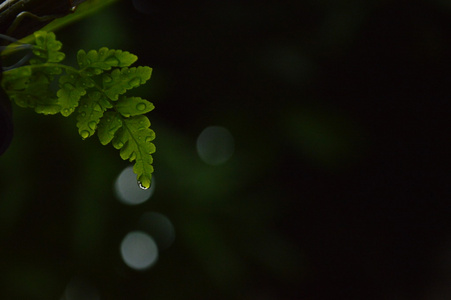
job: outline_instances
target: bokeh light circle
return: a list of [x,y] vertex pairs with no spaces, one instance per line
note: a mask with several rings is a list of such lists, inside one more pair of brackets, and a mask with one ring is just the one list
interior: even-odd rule
[[147,212],[142,215],[140,219],[140,223],[143,227],[152,237],[156,243],[160,251],[166,249],[171,246],[175,239],[175,230],[174,226],[170,220],[164,215],[160,213],[154,212]]
[[140,188],[138,183],[136,174],[133,171],[133,166],[129,166],[121,172],[116,180],[114,188],[115,189],[115,193],[119,201],[125,204],[132,205],[137,205],[143,203],[149,199],[152,195],[155,189],[155,180],[153,175],[152,179],[152,183],[150,188],[146,190]]
[[158,249],[156,244],[152,238],[147,234],[141,231],[132,231],[125,236],[121,243],[120,247],[120,251],[122,258],[126,265],[133,269],[138,270],[145,270],[152,266],[156,262],[158,258]]
[[207,164],[215,166],[225,163],[232,155],[234,151],[234,140],[232,135],[229,130],[223,127],[219,126],[211,126],[206,128],[202,131],[198,137],[196,145],[198,154],[202,161],[203,161]]

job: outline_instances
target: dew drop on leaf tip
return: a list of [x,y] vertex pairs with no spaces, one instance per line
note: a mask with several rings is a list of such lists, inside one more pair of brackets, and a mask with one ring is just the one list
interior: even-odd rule
[[151,181],[149,177],[145,175],[141,175],[138,179],[138,185],[141,189],[146,190],[151,186]]
[[141,182],[142,181],[137,181],[138,186],[142,189],[145,190],[149,189],[147,188],[149,187],[145,187]]

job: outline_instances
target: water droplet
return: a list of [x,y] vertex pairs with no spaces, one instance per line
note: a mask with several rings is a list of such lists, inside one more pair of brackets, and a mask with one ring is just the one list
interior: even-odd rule
[[147,187],[146,187],[140,182],[142,181],[137,181],[138,185],[141,189],[146,190],[149,188]]
[[65,116],[69,116],[71,112],[71,110],[67,108],[66,108],[62,110],[62,114]]
[[108,58],[105,60],[105,64],[106,63],[109,65],[114,66],[118,66],[120,62],[119,61],[116,57],[113,56]]
[[97,125],[95,121],[92,121],[88,123],[88,127],[93,130],[95,130],[96,126]]
[[98,104],[96,104],[93,109],[95,111],[99,112],[103,111],[100,105]]
[[137,103],[136,109],[140,111],[144,111],[146,108],[146,104],[144,103],[139,103],[138,105]]
[[85,130],[84,130],[80,132],[80,134],[83,140],[84,139],[85,139],[89,137],[89,132]]
[[119,142],[115,145],[117,145],[117,148],[122,148],[124,144],[121,142]]
[[138,182],[138,186],[142,189],[147,190],[150,186],[151,182],[149,177],[145,175],[141,175],[139,178]]
[[133,87],[139,86],[141,82],[139,78],[135,77],[137,78],[134,78],[129,81],[129,85]]

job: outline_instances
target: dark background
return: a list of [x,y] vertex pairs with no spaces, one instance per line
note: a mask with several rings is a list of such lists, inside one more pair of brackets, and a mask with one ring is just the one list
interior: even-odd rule
[[[451,299],[451,199],[449,189],[449,103],[451,95],[451,3],[446,1],[361,1],[354,0],[268,1],[136,1],[121,1],[56,33],[70,62],[78,49],[118,48],[138,54],[138,65],[150,65],[154,71],[149,84],[137,92],[157,106],[148,116],[157,135],[155,161],[156,190],[150,201],[134,207],[118,203],[112,188],[116,177],[128,165],[111,146],[102,147],[96,137],[83,141],[78,136],[75,117],[45,116],[14,106],[15,136],[10,148],[0,159],[0,299],[59,299],[74,278],[101,299]],[[130,269],[120,260],[119,243],[128,231],[140,229],[139,217],[150,210],[165,214],[175,226],[175,244],[160,253],[158,263],[144,273]],[[196,154],[196,137],[209,125],[225,126],[235,138],[235,151],[231,159],[221,166],[206,166]]]

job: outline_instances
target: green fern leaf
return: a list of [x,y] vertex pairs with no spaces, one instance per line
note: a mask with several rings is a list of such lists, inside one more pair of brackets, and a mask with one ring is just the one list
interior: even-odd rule
[[154,132],[149,128],[150,122],[147,117],[142,115],[123,119],[123,125],[116,133],[115,137],[112,142],[114,147],[120,150],[120,155],[122,159],[127,160],[127,159],[131,162],[135,160],[134,171],[138,176],[138,180],[144,188],[149,188],[153,171],[152,163],[153,161],[151,154],[155,152],[155,147],[152,141],[155,137]]
[[38,73],[33,76],[33,81],[28,85],[26,90],[24,94],[27,97],[29,105],[33,107],[37,113],[47,114],[55,114],[60,112],[61,108],[58,103],[58,99],[54,96],[54,92],[50,90],[49,85],[50,83],[48,77],[42,73]]
[[22,91],[26,89],[30,81],[30,78],[33,74],[31,66],[23,66],[23,67],[15,69],[10,70],[3,72],[2,85],[3,89],[7,91]]
[[98,125],[98,129],[97,133],[100,141],[102,145],[106,145],[111,142],[111,141],[114,137],[117,131],[121,128],[123,123],[122,119],[118,113],[110,111],[111,112],[106,112],[103,117],[100,121]]
[[139,97],[128,97],[122,96],[115,105],[116,110],[125,117],[135,116],[147,113],[154,109],[154,105],[150,102]]
[[[80,50],[77,55],[77,61],[79,69],[59,63],[64,59],[64,53],[60,52],[62,45],[55,37],[53,33],[39,31],[34,33],[36,46],[33,47],[34,58],[30,60],[30,66],[25,66],[3,72],[1,85],[8,95],[18,106],[33,108],[36,112],[44,114],[53,114],[60,113],[64,116],[68,116],[77,110],[77,125],[79,133],[83,139],[92,136],[96,130],[101,144],[106,145],[111,142],[115,148],[120,150],[120,155],[123,160],[135,161],[134,170],[142,187],[146,188],[150,187],[152,172],[152,154],[156,151],[153,142],[155,136],[154,132],[149,128],[150,122],[144,114],[154,109],[153,103],[139,97],[127,97],[123,95],[126,91],[145,83],[151,77],[152,69],[148,67],[128,67],[137,60],[137,56],[125,51],[102,48],[97,51],[93,50],[87,52]],[[58,88],[55,92],[54,84],[58,84]]]
[[83,75],[90,76],[97,75],[101,74],[104,70],[109,70],[113,67],[127,67],[134,63],[137,59],[137,56],[130,53],[126,51],[118,50],[114,50],[104,47],[99,50],[100,51],[92,50],[86,53],[84,50],[79,50],[77,54],[77,61]]
[[58,104],[53,92],[49,89],[49,78],[44,73],[40,72],[33,74],[31,68],[27,66],[27,68],[10,70],[3,75],[2,87],[6,90],[13,91],[15,92],[10,94],[10,99],[14,101],[18,106],[26,108],[34,108],[37,113],[48,114],[55,114],[60,112],[61,108]]
[[111,76],[104,74],[103,77],[103,86],[105,94],[108,98],[114,101],[118,100],[119,95],[123,94],[129,89],[135,88],[149,80],[151,76],[152,69],[148,67],[135,67],[131,68],[127,68],[117,69],[111,72]]
[[78,127],[80,136],[84,139],[88,138],[94,134],[97,126],[105,111],[109,108],[113,107],[110,102],[105,99],[105,97],[100,92],[94,91],[82,97],[80,101],[80,105],[78,106],[77,127]]
[[66,117],[70,115],[75,109],[78,105],[79,101],[82,96],[86,94],[86,90],[78,85],[76,80],[74,85],[74,81],[76,78],[76,76],[72,74],[73,75],[64,75],[60,77],[59,82],[60,88],[57,92],[58,102],[61,106],[61,114]]
[[35,64],[45,62],[56,63],[61,62],[65,57],[65,53],[58,51],[62,48],[62,43],[56,40],[55,34],[51,32],[49,33],[42,31],[38,31],[34,33],[36,46],[33,47],[33,52],[37,58],[30,60],[30,64]]

